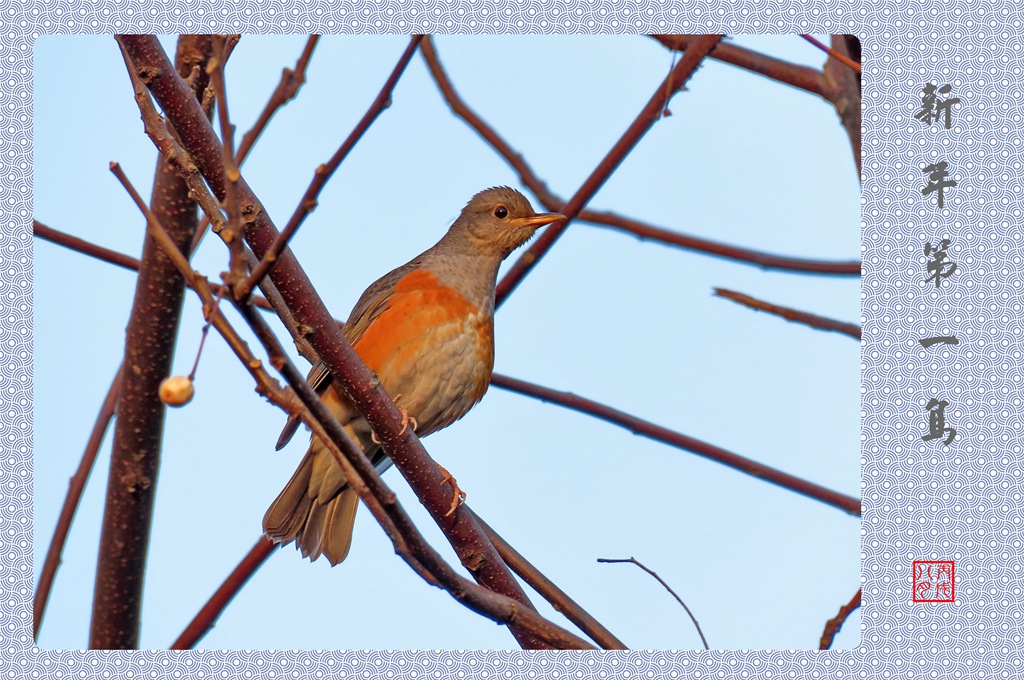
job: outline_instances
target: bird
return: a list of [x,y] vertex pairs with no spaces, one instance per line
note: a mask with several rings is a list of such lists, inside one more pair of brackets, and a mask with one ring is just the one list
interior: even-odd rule
[[[497,275],[502,261],[532,237],[540,227],[566,218],[558,213],[536,213],[524,194],[507,186],[487,188],[472,197],[437,244],[378,279],[363,292],[342,328],[345,336],[422,438],[459,420],[481,400],[489,385],[494,359],[493,321]],[[345,559],[350,549],[358,497],[346,483],[343,472],[324,443],[313,434],[309,446],[292,477],[265,513],[262,530],[271,541],[282,545],[294,541],[301,554],[313,561],[323,555],[333,567]],[[392,465],[370,427],[345,394],[334,383],[324,362],[316,363],[306,378],[330,411],[381,473]],[[291,439],[300,424],[297,416],[290,417],[277,443],[278,451]],[[452,508],[457,506],[461,492],[444,469],[456,492]]]

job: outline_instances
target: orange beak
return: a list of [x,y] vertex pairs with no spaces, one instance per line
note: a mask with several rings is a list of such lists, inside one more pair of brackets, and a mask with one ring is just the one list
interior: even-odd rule
[[513,220],[517,226],[524,227],[532,227],[535,229],[548,224],[561,220],[566,220],[565,216],[559,213],[541,213],[529,217],[517,218]]

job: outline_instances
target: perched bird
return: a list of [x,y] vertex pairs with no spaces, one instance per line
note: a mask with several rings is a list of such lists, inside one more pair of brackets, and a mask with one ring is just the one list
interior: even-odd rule
[[[460,419],[482,398],[489,385],[494,359],[493,320],[496,279],[501,261],[530,238],[539,227],[565,218],[557,213],[536,213],[522,194],[506,186],[483,190],[471,199],[443,237],[430,249],[372,283],[358,300],[342,330],[361,358],[379,377],[386,391],[408,415],[419,436],[426,436]],[[294,540],[303,556],[314,560],[323,554],[333,566],[345,559],[350,547],[358,496],[346,484],[342,471],[324,444],[313,435],[309,448],[291,479],[263,517],[263,530],[269,538],[282,544]],[[391,466],[367,423],[343,392],[336,388],[324,364],[316,364],[307,378],[329,409],[381,472]],[[284,447],[300,423],[293,418],[286,426],[276,448]]]

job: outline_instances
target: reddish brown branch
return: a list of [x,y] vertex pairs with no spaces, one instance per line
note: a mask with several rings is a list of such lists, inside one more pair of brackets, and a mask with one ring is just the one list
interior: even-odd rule
[[854,61],[844,54],[838,52],[822,43],[808,34],[801,34],[801,37],[811,44],[818,48],[840,62],[852,69],[858,74],[862,74],[862,68],[860,64]]
[[193,648],[211,628],[213,624],[229,603],[259,567],[272,553],[276,547],[274,543],[262,536],[255,545],[225,580],[170,647],[173,651]]
[[708,240],[648,225],[633,219],[606,212],[598,212],[585,210],[581,212],[580,219],[602,226],[614,227],[633,234],[642,239],[650,239],[682,248],[755,265],[765,269],[773,269],[814,274],[850,276],[861,276],[861,263],[857,261],[839,261],[806,259],[772,254]]
[[127,269],[137,271],[139,267],[139,259],[95,244],[86,240],[52,228],[34,219],[33,224],[33,234],[37,237]]
[[[860,55],[859,42],[855,36],[839,35],[832,37],[832,47],[829,51],[830,55],[822,71],[793,64],[727,43],[720,43],[709,56],[820,96],[834,105],[848,134],[859,176],[861,170],[860,103],[861,99],[859,67]],[[652,37],[671,49],[677,50],[684,49],[699,37],[692,35],[652,35]],[[856,71],[847,65],[847,61],[858,66]],[[833,53],[844,58],[842,63]]]
[[474,512],[474,516],[484,529],[506,563],[535,590],[539,593],[552,605],[555,610],[560,612],[594,640],[604,649],[612,649],[623,650],[628,648],[619,639],[541,572],[513,547],[509,544],[483,520]]
[[861,330],[858,325],[839,321],[825,317],[766,302],[738,292],[720,288],[714,288],[714,295],[726,298],[756,310],[765,311],[791,321],[801,323],[817,329],[842,333],[857,339],[861,339]]
[[[861,86],[862,80],[859,72],[854,72],[836,58],[830,56],[824,66],[825,97],[833,104],[848,135],[859,175],[862,170],[861,107],[862,97]],[[843,55],[852,61],[859,62],[861,58],[861,48],[859,38],[851,35],[834,35],[832,39],[832,52]]]
[[310,35],[304,48],[293,69],[283,68],[281,79],[255,123],[242,137],[235,157],[237,165],[241,166],[250,151],[277,111],[290,101],[295,98],[305,81],[306,71],[314,50],[319,39],[319,35]]
[[[446,518],[451,500],[436,464],[431,461],[411,428],[403,428],[399,410],[346,340],[289,248],[285,249],[269,274],[301,328],[306,329],[309,342],[328,366],[339,387],[344,390],[378,435],[386,452],[409,482],[453,546],[463,563],[482,584],[519,602],[516,609],[507,609],[504,598],[489,602],[488,616],[499,610],[504,612],[500,620],[509,622],[511,631],[525,647],[545,647],[549,644],[519,624],[529,616],[529,601],[477,524],[464,513],[456,512],[454,518]],[[186,96],[187,87],[173,71],[155,38],[151,36],[122,35],[118,38],[170,121],[181,135],[183,146],[191,154],[213,191],[222,199],[226,189],[220,144],[198,106]],[[279,233],[243,178],[238,183],[244,211],[252,220],[245,237],[258,258],[264,254]],[[571,635],[566,640],[574,645],[587,644]],[[481,612],[480,599],[466,604]],[[430,555],[415,555],[424,562]]]
[[[243,136],[235,156],[235,164],[240,167],[243,163],[277,111],[297,96],[298,92],[304,83],[306,71],[314,49],[319,39],[318,35],[310,35],[294,69],[284,68],[281,79],[255,123]],[[209,224],[209,218],[204,216],[200,224],[193,250],[197,247]]]
[[[139,260],[131,256],[109,249],[102,247],[80,238],[52,228],[34,219],[33,226],[33,235],[48,241],[130,270],[137,271],[140,265]],[[264,297],[254,296],[252,300],[254,305],[265,310],[273,310],[270,304]],[[225,292],[224,287],[220,285],[213,285],[212,289],[215,294],[222,296]]]
[[[183,278],[164,252],[148,237],[144,243],[134,300],[126,334],[123,370],[103,517],[93,603],[89,645],[90,649],[134,649],[138,646],[144,578],[162,441],[165,408],[158,395],[159,384],[170,372],[185,287]],[[187,185],[161,155],[158,160],[150,204],[181,250],[188,254],[198,223],[198,214]],[[193,68],[182,60],[183,44],[210,38],[179,38],[178,66],[187,76]],[[183,81],[184,91],[196,107],[200,106],[192,90]],[[166,68],[178,74],[169,63]]]
[[852,612],[861,606],[862,589],[858,590],[849,603],[840,607],[838,614],[827,622],[820,640],[819,650],[823,650],[830,649],[835,637]]
[[629,559],[620,559],[598,558],[598,563],[631,563],[637,566],[657,580],[679,603],[684,609],[690,618],[699,634],[705,649],[709,649],[709,646],[700,626],[692,612],[685,603],[675,592],[658,574],[641,563],[631,556]]
[[723,36],[718,35],[700,37],[685,52],[664,82],[655,92],[637,117],[578,190],[560,210],[567,219],[547,227],[541,235],[511,267],[498,284],[495,297],[496,306],[500,305],[547,252],[603,184],[656,121],[660,119],[669,99],[683,87],[707,55]]
[[[817,95],[824,96],[824,79],[821,71],[782,60],[726,42],[721,42],[710,52],[709,57],[744,69]],[[682,51],[702,36],[696,35],[655,35],[649,36],[673,50]]]
[[859,516],[861,512],[860,500],[845,495],[685,435],[604,405],[568,392],[559,391],[499,374],[492,374],[491,385],[560,405],[623,427],[636,434],[691,452],[840,509],[852,515]]
[[43,563],[33,602],[33,616],[34,620],[33,635],[37,639],[56,573],[61,563],[61,557],[77,508],[94,465],[105,434],[114,415],[122,378],[123,366],[118,370],[98,413],[77,470],[70,479],[69,486],[54,532]]
[[424,36],[416,35],[411,40],[381,90],[359,122],[328,162],[318,167],[310,184],[295,211],[283,230],[278,234],[246,281],[240,285],[236,292],[240,300],[261,281],[270,269],[304,220],[316,206],[318,197],[323,188],[343,161],[381,113],[390,106],[392,93],[397,83],[416,51]]
[[[648,239],[679,247],[756,265],[766,269],[776,269],[821,274],[860,275],[860,262],[841,262],[812,260],[769,254],[691,236],[656,227],[634,219],[606,212],[583,208],[576,221],[615,228],[635,235],[644,240]],[[535,195],[547,211],[562,212],[566,202],[549,190],[546,183],[537,176],[521,154],[516,151],[489,125],[462,100],[444,70],[432,41],[427,37],[421,45],[421,53],[443,97],[455,115],[461,118],[483,138],[515,170],[521,182]]]

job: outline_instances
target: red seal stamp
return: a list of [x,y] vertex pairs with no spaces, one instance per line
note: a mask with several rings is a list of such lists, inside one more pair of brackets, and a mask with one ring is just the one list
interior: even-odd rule
[[955,602],[955,565],[953,561],[924,561],[916,560],[912,562],[913,576],[913,602]]

